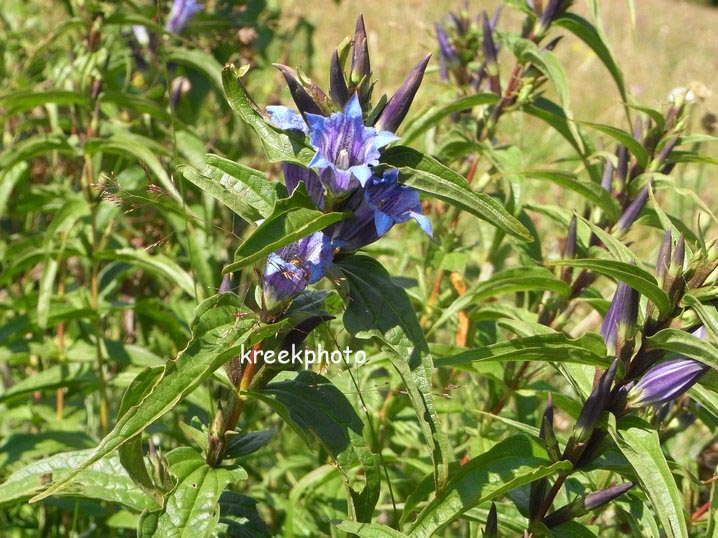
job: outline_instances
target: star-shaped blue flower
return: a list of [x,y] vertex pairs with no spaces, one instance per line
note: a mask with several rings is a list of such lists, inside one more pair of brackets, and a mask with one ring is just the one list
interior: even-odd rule
[[420,228],[430,236],[432,235],[431,221],[422,212],[422,208],[419,193],[412,187],[398,183],[398,169],[389,169],[380,177],[374,174],[365,185],[364,196],[369,205],[374,209],[374,218],[377,234],[382,237],[396,223],[402,223],[413,219],[419,224]]
[[358,96],[354,94],[347,103],[344,112],[332,114],[328,117],[312,114],[305,114],[310,130],[310,143],[317,152],[308,167],[317,170],[321,181],[327,191],[337,197],[342,197],[360,186],[364,186],[372,175],[371,167],[378,164],[380,155],[379,149],[399,138],[389,131],[378,131],[364,125],[362,111]]
[[203,5],[198,3],[193,0],[174,0],[170,13],[165,25],[166,31],[177,34],[180,33],[189,21],[195,14],[203,9]]

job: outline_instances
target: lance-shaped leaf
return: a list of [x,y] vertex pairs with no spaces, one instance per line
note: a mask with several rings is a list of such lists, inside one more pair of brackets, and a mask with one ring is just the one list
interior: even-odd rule
[[452,356],[436,359],[435,363],[439,367],[453,367],[467,365],[476,362],[501,362],[521,360],[526,361],[563,362],[607,367],[609,362],[606,356],[606,350],[602,340],[599,336],[592,333],[588,333],[576,339],[572,339],[563,333],[551,333],[518,338],[473,349]]
[[685,331],[668,328],[660,331],[647,339],[647,346],[649,350],[655,349],[659,349],[680,354],[697,360],[705,364],[714,368],[718,368],[718,348],[713,344]]
[[238,77],[234,66],[228,65],[222,69],[222,80],[226,96],[232,109],[239,114],[240,118],[252,128],[260,139],[268,159],[272,162],[288,162],[298,164],[306,167],[316,152],[308,144],[303,134],[295,131],[284,131],[270,124],[261,114],[251,99]]
[[410,528],[410,537],[415,538],[425,538],[433,535],[471,508],[504,494],[511,490],[541,478],[570,470],[572,466],[569,462],[563,461],[552,464],[548,458],[545,449],[539,440],[525,435],[517,435],[500,442],[487,452],[473,459],[458,469],[451,479],[442,495],[438,495],[424,508]]
[[318,210],[306,192],[305,186],[302,182],[288,198],[278,200],[271,215],[240,245],[235,253],[235,261],[224,268],[225,273],[232,272],[247,266],[289,244],[299,240],[323,229],[327,226],[345,218],[344,213],[324,213]]
[[[246,392],[248,396],[262,401],[276,412],[311,446],[311,440],[315,438],[337,463],[347,492],[352,517],[360,521],[370,521],[380,493],[380,473],[378,456],[369,450],[364,440],[364,425],[345,395],[327,379],[320,375],[304,369],[293,379],[272,383],[258,392]],[[350,471],[359,464],[364,468],[365,486],[361,492],[356,491],[350,484]]]
[[609,431],[620,450],[634,469],[641,487],[645,491],[664,530],[669,538],[688,538],[688,532],[682,506],[682,497],[663,452],[657,431],[646,422],[639,418],[630,416],[624,417],[617,424],[613,416],[609,415]]
[[277,200],[282,194],[286,195],[280,182],[270,182],[263,173],[219,156],[210,154],[206,156],[206,166],[200,171],[186,165],[180,166],[179,169],[183,176],[202,190],[225,205],[244,220],[252,224],[271,215]]
[[381,162],[400,168],[400,181],[470,213],[513,236],[522,240],[531,241],[531,233],[498,202],[484,193],[476,193],[472,191],[467,181],[462,176],[430,157],[414,150],[403,146],[395,146],[386,151],[382,156]]
[[358,338],[378,340],[381,346],[388,354],[401,377],[418,419],[423,434],[431,453],[434,466],[436,490],[441,491],[446,482],[448,470],[448,456],[447,439],[441,427],[433,399],[431,379],[433,370],[433,361],[423,333],[406,292],[393,283],[389,274],[378,262],[368,257],[353,255],[336,263],[345,276],[349,287],[348,303],[342,320],[348,332]]
[[43,492],[32,498],[31,503],[46,498],[67,487],[85,469],[132,439],[177,405],[205,380],[246,345],[248,346],[277,331],[278,325],[260,325],[252,313],[242,306],[239,297],[234,294],[219,294],[204,300],[196,309],[192,329],[193,337],[177,358],[168,362],[162,376],[146,397],[131,407],[117,422],[113,428],[90,454],[69,473],[53,483]]
[[653,302],[662,314],[668,314],[671,308],[669,299],[665,292],[659,288],[653,275],[642,269],[629,263],[615,260],[587,259],[575,259],[573,260],[558,260],[547,262],[553,265],[568,266],[591,270],[624,282]]

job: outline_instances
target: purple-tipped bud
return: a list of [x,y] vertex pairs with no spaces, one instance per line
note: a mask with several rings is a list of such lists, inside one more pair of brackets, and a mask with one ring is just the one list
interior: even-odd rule
[[[565,242],[562,254],[562,259],[573,259],[575,256],[577,244],[577,217],[574,215],[569,225]],[[573,273],[573,267],[564,266],[561,270],[561,279],[565,282],[570,283]]]
[[497,49],[492,36],[492,29],[486,11],[482,15],[482,44],[483,50],[486,60],[486,71],[489,77],[489,86],[491,91],[497,95],[501,93],[498,65],[497,62]]
[[231,285],[232,273],[226,273],[223,277],[219,288],[218,293],[227,293],[231,292]]
[[400,87],[390,99],[384,108],[376,123],[376,128],[381,131],[386,131],[395,132],[407,114],[417,91],[422,81],[423,76],[431,55],[429,54],[420,60],[405,79]]
[[629,404],[635,407],[640,407],[650,405],[658,405],[676,399],[690,389],[710,368],[707,364],[691,359],[681,358],[663,362],[651,368],[629,392],[627,397]]
[[639,300],[639,294],[632,288],[623,282],[619,282],[616,289],[614,296],[605,317],[601,328],[601,332],[609,355],[620,355],[621,349],[627,340],[632,339],[635,333]]
[[676,276],[683,272],[685,257],[685,239],[683,234],[681,233],[673,250],[673,254],[671,260],[668,271],[671,276]]
[[628,169],[628,152],[626,146],[620,145],[617,150],[617,166],[616,173],[617,177],[621,184],[625,183],[627,177]]
[[189,21],[195,14],[203,9],[203,5],[198,3],[193,0],[174,0],[167,20],[165,24],[165,31],[176,34],[180,33]]
[[492,31],[497,27],[498,21],[502,11],[503,6],[499,5],[495,10],[490,21],[490,27]]
[[544,518],[543,522],[548,528],[552,528],[584,515],[590,511],[601,507],[619,497],[631,489],[634,485],[631,481],[627,483],[616,485],[600,491],[589,494],[555,511]]
[[610,193],[612,192],[613,166],[612,161],[607,160],[604,167],[601,184],[602,188],[606,191]]
[[664,163],[667,159],[674,148],[678,142],[678,137],[673,137],[664,145],[656,159],[660,163]]
[[498,538],[498,530],[497,511],[496,506],[494,502],[492,502],[491,507],[488,514],[486,522],[486,526],[484,531],[483,538]]
[[586,448],[587,441],[591,438],[597,423],[603,411],[605,410],[610,398],[611,388],[616,375],[620,360],[615,358],[611,365],[601,376],[583,406],[575,426],[574,431],[565,449],[563,458],[575,463]]
[[541,33],[547,29],[550,25],[557,13],[562,2],[562,0],[550,0],[546,6],[541,15],[540,21]]
[[439,49],[440,75],[442,80],[447,81],[449,80],[449,68],[458,63],[459,59],[457,52],[451,44],[448,36],[443,26],[439,23],[435,23],[436,30]]
[[350,81],[353,85],[359,84],[364,77],[369,77],[371,72],[370,61],[368,49],[368,44],[363,15],[359,15],[356,22],[354,39],[353,44],[353,50]]
[[299,111],[304,115],[308,113],[319,115],[324,115],[321,108],[303,86],[300,82],[296,71],[289,67],[281,64],[275,63],[274,65],[283,75],[287,83],[291,95]]
[[557,36],[547,43],[541,50],[544,51],[553,51],[557,45],[563,38],[563,36]]
[[334,104],[338,109],[343,110],[350,97],[338,53],[335,49],[331,60],[330,71],[330,95]]
[[665,234],[658,254],[656,266],[656,278],[659,284],[662,283],[668,269],[671,257],[672,247],[672,233],[670,229],[665,232]]
[[627,207],[617,223],[616,227],[619,233],[625,233],[638,217],[645,206],[648,198],[648,186],[643,188],[633,201]]

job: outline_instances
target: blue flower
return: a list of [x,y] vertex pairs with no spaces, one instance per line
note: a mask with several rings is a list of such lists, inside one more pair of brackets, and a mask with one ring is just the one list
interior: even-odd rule
[[267,261],[262,281],[264,320],[274,319],[277,315],[284,311],[294,297],[301,293],[307,285],[315,283],[321,279],[332,260],[332,250],[329,237],[324,232],[316,232],[298,241],[290,244],[269,255]]
[[342,113],[335,113],[328,117],[312,114],[305,114],[310,128],[310,143],[317,152],[308,166],[317,171],[326,191],[336,197],[345,197],[348,193],[365,184],[372,175],[371,166],[377,165],[380,155],[379,149],[399,138],[389,131],[377,131],[364,125],[362,111],[358,95],[353,94]]
[[337,223],[332,229],[333,245],[347,251],[353,251],[372,243],[388,232],[395,223],[403,223],[413,218],[430,237],[432,232],[430,220],[423,214],[418,191],[398,182],[398,171],[390,168],[381,176],[373,175],[366,183],[364,189],[354,193],[347,203],[345,209],[354,212],[354,217]]
[[300,113],[294,110],[284,106],[276,105],[278,106],[266,106],[267,111],[270,115],[270,121],[277,127],[284,130],[296,130],[304,132],[306,135],[308,132],[308,128]]
[[204,7],[193,0],[174,0],[170,13],[165,25],[165,30],[176,34],[181,32],[194,14],[202,10]]
[[364,196],[369,205],[374,209],[374,220],[377,232],[381,237],[396,223],[403,223],[412,218],[419,224],[420,228],[430,236],[432,235],[431,221],[422,212],[422,208],[419,193],[412,187],[398,183],[398,169],[389,169],[380,177],[375,175],[365,184]]

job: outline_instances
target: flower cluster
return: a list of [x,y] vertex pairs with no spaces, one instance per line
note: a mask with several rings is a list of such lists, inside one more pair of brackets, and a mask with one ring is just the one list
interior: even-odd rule
[[322,277],[336,254],[355,251],[372,243],[388,232],[395,224],[414,219],[427,234],[431,236],[431,222],[424,216],[418,191],[399,182],[399,171],[380,164],[381,150],[399,139],[394,133],[407,113],[422,79],[429,57],[422,59],[410,73],[395,94],[372,109],[369,102],[372,88],[370,66],[364,22],[361,15],[356,23],[351,66],[348,78],[339,58],[349,56],[335,51],[330,68],[330,97],[305,77],[287,66],[276,65],[284,76],[298,110],[282,106],[267,106],[270,122],[280,129],[301,132],[306,136],[316,154],[306,168],[292,163],[283,163],[284,182],[290,195],[302,182],[316,206],[326,212],[341,211],[348,215],[345,219],[270,255],[263,276],[263,314],[265,319],[275,319],[284,312],[293,298]]

